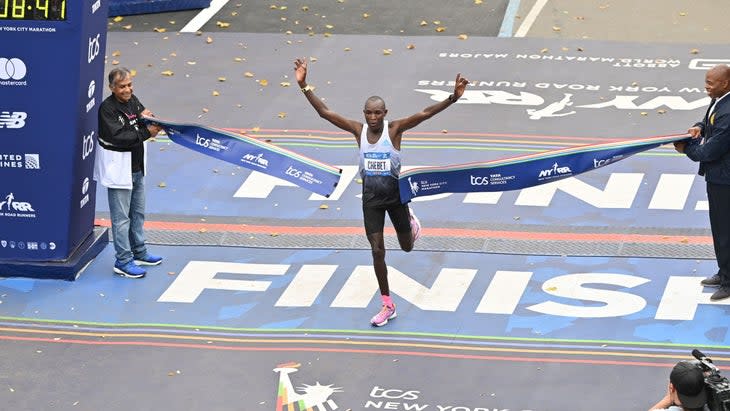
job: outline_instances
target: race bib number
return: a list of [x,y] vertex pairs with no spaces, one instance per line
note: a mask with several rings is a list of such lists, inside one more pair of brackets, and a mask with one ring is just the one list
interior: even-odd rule
[[365,175],[374,176],[386,176],[390,175],[390,167],[391,163],[390,158],[390,153],[364,153],[364,167]]

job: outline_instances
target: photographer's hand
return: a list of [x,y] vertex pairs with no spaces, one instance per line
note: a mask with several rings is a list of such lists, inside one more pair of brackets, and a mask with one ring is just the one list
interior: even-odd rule
[[674,405],[673,401],[671,398],[671,390],[668,386],[667,393],[658,403],[651,407],[649,411],[666,409],[673,405]]

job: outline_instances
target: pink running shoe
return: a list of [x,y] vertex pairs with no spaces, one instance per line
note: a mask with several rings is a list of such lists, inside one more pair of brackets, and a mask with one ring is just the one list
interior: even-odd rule
[[413,240],[414,244],[416,240],[420,237],[421,225],[420,221],[416,216],[413,211],[409,206],[410,222]]
[[395,305],[394,303],[392,307],[386,306],[388,305],[383,305],[381,311],[371,319],[371,324],[378,327],[382,326],[388,323],[388,320],[393,319],[397,316]]

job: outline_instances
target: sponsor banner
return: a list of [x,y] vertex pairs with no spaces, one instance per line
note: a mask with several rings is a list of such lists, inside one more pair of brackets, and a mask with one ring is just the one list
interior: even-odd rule
[[445,193],[498,192],[523,189],[571,177],[627,158],[635,154],[655,148],[661,145],[689,138],[687,134],[678,134],[620,141],[567,148],[479,163],[470,163],[439,167],[428,167],[412,169],[401,173],[399,183],[401,199],[405,203],[414,198]]
[[0,56],[0,146],[0,228],[0,260],[45,261],[66,261],[92,232],[95,213],[95,186],[91,180],[94,159],[93,142],[97,132],[97,109],[103,96],[104,60],[102,52],[105,48],[107,0],[73,1],[52,0],[44,2],[25,2],[25,7],[16,7],[0,21],[0,30],[3,34],[4,46]]
[[176,123],[165,120],[146,118],[144,120],[161,125],[172,141],[183,146],[206,155],[240,166],[282,179],[290,182],[315,193],[328,197],[332,194],[341,177],[341,169],[317,161],[277,146],[266,143],[250,137],[200,125]]

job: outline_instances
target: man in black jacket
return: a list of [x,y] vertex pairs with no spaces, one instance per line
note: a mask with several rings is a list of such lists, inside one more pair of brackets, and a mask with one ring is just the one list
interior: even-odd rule
[[700,163],[698,174],[705,177],[709,208],[709,215],[715,253],[719,271],[714,275],[701,281],[704,286],[720,287],[710,298],[714,301],[730,298],[730,96],[730,68],[726,65],[716,65],[706,73],[705,88],[707,93],[712,99],[703,121],[697,123],[687,131],[693,137],[689,142],[683,141],[674,144],[677,151],[685,154],[692,160]]
[[147,272],[139,265],[159,265],[163,258],[147,252],[143,230],[145,206],[144,176],[145,172],[145,140],[155,136],[161,129],[158,125],[143,125],[141,116],[152,116],[151,112],[145,108],[133,93],[131,72],[124,68],[115,68],[108,74],[109,86],[112,93],[100,106],[98,117],[99,124],[98,149],[96,156],[94,178],[107,189],[112,227],[112,233],[116,255],[116,261],[113,269],[115,273],[128,278],[143,278]]

